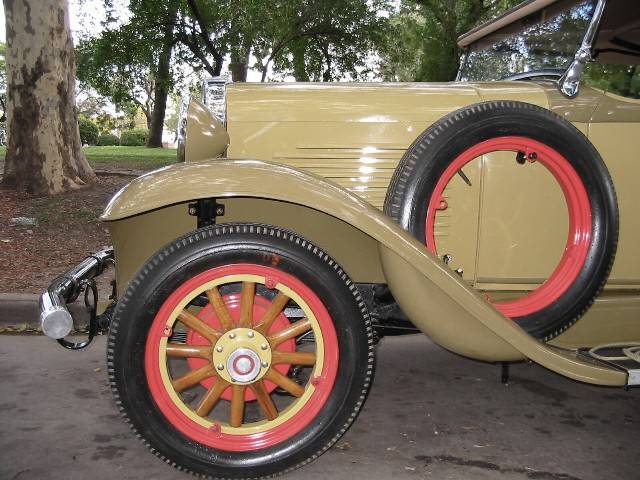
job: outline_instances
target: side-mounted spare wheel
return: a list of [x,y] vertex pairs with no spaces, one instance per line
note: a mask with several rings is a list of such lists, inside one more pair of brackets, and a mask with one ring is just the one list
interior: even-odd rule
[[224,478],[254,478],[270,476],[308,463],[333,445],[354,421],[366,398],[372,380],[374,364],[373,334],[366,308],[356,288],[341,267],[322,250],[293,233],[270,226],[253,224],[223,224],[198,230],[165,246],[142,267],[126,290],[115,311],[108,341],[109,372],[116,401],[133,428],[156,455],[178,468],[209,477]]
[[569,230],[564,250],[558,263],[550,275],[539,287],[516,299],[494,303],[495,307],[537,338],[549,339],[559,334],[580,318],[603,287],[613,262],[618,236],[618,213],[615,192],[609,173],[597,151],[584,135],[571,124],[548,110],[530,104],[510,101],[492,101],[465,107],[448,115],[423,132],[407,150],[393,176],[385,202],[384,211],[425,244],[430,251],[440,254],[434,232],[438,216],[447,206],[445,188],[458,174],[468,183],[463,168],[473,160],[493,152],[513,152],[512,160],[519,163],[538,162],[550,172],[562,191],[568,215]]

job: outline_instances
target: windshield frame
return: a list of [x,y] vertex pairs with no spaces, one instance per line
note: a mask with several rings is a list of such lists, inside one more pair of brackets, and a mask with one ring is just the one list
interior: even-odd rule
[[[586,63],[593,60],[591,53],[598,29],[607,0],[594,0],[593,5],[593,11],[580,41],[572,59],[568,58],[568,65],[556,83],[563,94],[571,98],[576,96],[579,89],[580,80]],[[456,81],[463,81],[462,79],[468,64],[470,54],[475,46],[486,40],[489,36],[529,17],[536,14],[549,5],[545,5],[538,10],[516,19],[512,22],[489,32],[465,46],[464,51],[461,57],[458,72],[456,77]],[[578,3],[577,1],[575,4],[566,6],[565,11]],[[462,39],[470,34],[465,34],[460,38]],[[518,74],[527,72],[527,71],[515,73]],[[515,12],[520,8],[516,7]],[[479,80],[482,81],[492,81],[490,80]],[[475,29],[471,32],[479,30]]]

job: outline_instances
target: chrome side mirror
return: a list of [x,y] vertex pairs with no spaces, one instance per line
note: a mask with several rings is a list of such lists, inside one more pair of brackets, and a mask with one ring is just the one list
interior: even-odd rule
[[561,93],[570,98],[574,98],[579,92],[580,81],[586,64],[592,60],[591,52],[595,38],[607,0],[598,0],[590,22],[581,44],[574,57],[574,59],[569,67],[561,77],[558,82],[559,89]]
[[561,92],[566,96],[573,99],[579,92],[580,83],[586,64],[592,60],[590,51],[590,47],[585,48],[583,44],[578,50],[570,66],[559,79],[559,87]]

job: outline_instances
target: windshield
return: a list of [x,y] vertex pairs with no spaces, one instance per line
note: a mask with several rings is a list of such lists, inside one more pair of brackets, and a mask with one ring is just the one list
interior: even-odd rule
[[475,81],[498,80],[519,73],[545,69],[566,69],[571,62],[581,42],[593,12],[594,0],[562,0],[502,28],[482,38],[470,46],[463,60],[458,79],[462,81]]

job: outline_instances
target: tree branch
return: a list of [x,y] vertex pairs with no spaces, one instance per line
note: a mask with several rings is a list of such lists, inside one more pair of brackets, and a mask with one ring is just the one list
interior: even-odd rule
[[205,46],[213,57],[216,64],[216,68],[217,74],[219,74],[222,66],[223,56],[215,46],[211,40],[207,27],[201,12],[197,4],[196,0],[187,0],[191,12],[198,24],[199,28],[198,32],[203,41]]

